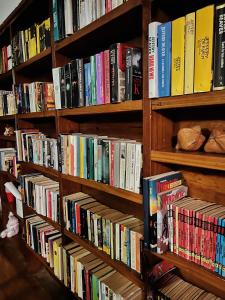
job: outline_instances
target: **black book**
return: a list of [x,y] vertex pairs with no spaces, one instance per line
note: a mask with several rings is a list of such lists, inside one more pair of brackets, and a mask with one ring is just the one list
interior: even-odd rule
[[19,102],[18,109],[18,113],[25,113],[25,103],[23,93],[23,85],[21,84],[19,84],[18,87]]
[[148,178],[144,178],[143,181],[143,196],[144,214],[144,246],[145,248],[149,248],[150,246],[150,222],[149,197],[149,180]]
[[78,79],[78,73],[77,62],[78,61],[75,60],[71,61],[71,81],[72,87],[71,85],[72,95],[72,107],[78,107],[79,105],[79,96]]
[[58,154],[58,168],[59,172],[62,172],[62,159],[61,144],[61,137],[59,136],[57,140]]
[[71,108],[72,106],[72,90],[71,73],[71,63],[69,63],[64,66],[65,78],[65,82],[66,98],[66,105],[67,103],[66,107],[68,108]]
[[81,232],[81,237],[85,239],[88,239],[88,232],[87,217],[87,210],[86,210],[81,207],[80,208],[80,216]]
[[84,106],[85,101],[84,98],[84,70],[83,59],[81,58],[82,59],[77,59],[78,75],[78,79],[79,95],[79,105],[77,106],[81,107]]
[[107,140],[102,140],[102,182],[106,184],[109,184],[109,141]]
[[225,4],[216,7],[215,12],[215,28],[214,39],[215,37],[214,44],[214,62],[213,83],[213,89],[216,90],[220,90],[225,88],[225,45],[224,47],[225,39],[225,17],[224,19],[225,11]]
[[110,91],[111,101],[112,103],[117,102],[118,98],[118,90],[117,85],[118,87],[118,82],[117,77],[118,79],[117,58],[117,44],[113,44],[112,46],[111,44],[109,51],[110,49]]
[[125,99],[128,100],[134,100],[141,99],[142,97],[142,56],[141,49],[137,48],[127,48],[126,51],[126,61],[125,82]]
[[46,47],[45,32],[46,30],[43,22],[40,26],[39,24],[39,32],[40,48],[40,52],[42,52]]
[[30,112],[30,107],[29,92],[29,88],[28,84],[24,83],[23,86],[23,90],[24,106],[24,111],[26,112]]
[[66,104],[66,93],[65,82],[65,78],[64,74],[65,72],[64,68],[65,67],[61,68],[60,75],[60,82],[61,98],[61,108],[65,108],[67,107]]
[[72,7],[73,23],[73,30],[75,33],[78,29],[78,22],[79,18],[78,13],[79,13],[78,6],[79,5],[77,0],[72,0]]
[[65,25],[64,8],[64,0],[57,0],[58,4],[58,13],[59,29],[59,38],[61,39],[65,38]]
[[8,114],[8,107],[7,98],[7,94],[3,94],[2,97],[3,95],[3,114],[6,115]]

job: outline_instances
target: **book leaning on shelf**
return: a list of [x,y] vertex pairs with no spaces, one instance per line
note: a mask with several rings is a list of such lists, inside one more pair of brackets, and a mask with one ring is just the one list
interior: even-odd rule
[[122,43],[117,43],[110,46],[111,48],[86,58],[81,58],[73,60],[62,67],[54,68],[52,70],[56,107],[57,109],[66,108],[87,106],[121,102],[127,100],[136,100],[142,98],[142,56],[141,49],[132,47]]
[[54,35],[54,41],[60,40],[70,35],[98,19],[99,18],[125,2],[125,0],[108,0],[96,1],[95,5],[91,1],[85,0],[86,1],[76,0],[52,0],[53,13]]
[[93,180],[138,193],[142,192],[141,191],[142,154],[142,144],[134,140],[113,138],[105,136],[92,135],[77,133],[70,135],[60,135],[59,142],[60,146],[59,157],[59,167],[62,173]]
[[12,51],[13,67],[15,67],[20,64],[23,63],[29,59],[40,53],[51,46],[50,29],[50,17],[42,22],[33,24],[32,26],[23,30],[17,32],[13,37],[11,43],[12,47]]
[[100,203],[97,200],[86,194],[80,192],[63,197],[64,215],[64,220],[66,229],[88,240],[100,250],[110,255],[112,259],[118,260],[126,264],[126,265],[141,274],[141,253],[143,233],[143,222],[131,215],[125,214]]
[[0,74],[6,73],[7,72],[12,69],[12,50],[11,45],[7,45],[9,46],[5,46],[1,48],[0,49]]
[[143,299],[142,290],[122,275],[93,254],[75,242],[71,242],[66,245],[62,245],[62,234],[52,226],[43,220],[38,216],[33,216],[26,219],[26,242],[33,250],[43,257],[54,271],[54,273],[68,288],[82,299],[102,299],[109,296],[118,299],[125,300],[132,299],[139,300]]
[[225,50],[224,46],[225,38],[224,23],[225,3],[217,6],[210,5],[172,21],[162,24],[158,22],[149,23],[149,97],[152,98],[196,93],[201,92],[207,92],[211,90],[221,90],[225,88],[224,62]]

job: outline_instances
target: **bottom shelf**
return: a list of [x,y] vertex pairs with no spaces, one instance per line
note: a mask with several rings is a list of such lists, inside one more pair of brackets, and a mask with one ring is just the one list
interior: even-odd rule
[[186,280],[194,284],[199,287],[208,291],[224,299],[225,293],[225,278],[221,277],[215,273],[207,269],[192,262],[188,261],[183,258],[178,256],[175,254],[168,252],[161,254],[154,253],[147,249],[143,249],[148,261],[152,262],[155,259],[164,259],[178,268],[180,273],[184,278]]
[[[75,297],[75,299],[81,300],[81,298],[77,295],[71,292],[70,289],[69,290],[57,276],[56,277],[53,270],[46,261],[43,257],[36,253],[33,249],[28,246],[24,240],[23,240],[26,247],[36,258],[37,259],[42,263],[52,277],[60,283],[60,284],[70,295],[71,296]],[[71,299],[71,298],[72,297],[68,298]]]

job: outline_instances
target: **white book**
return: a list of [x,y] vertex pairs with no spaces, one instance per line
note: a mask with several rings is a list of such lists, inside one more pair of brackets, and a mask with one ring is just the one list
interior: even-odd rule
[[131,143],[127,143],[126,160],[126,173],[125,177],[126,175],[125,185],[125,189],[128,190],[130,189],[130,184],[131,168],[131,160],[132,152],[131,154],[132,150],[132,145]]
[[134,187],[134,192],[136,193],[140,193],[141,178],[142,162],[143,161],[142,154],[142,144],[140,143],[136,143],[135,160],[135,170]]
[[72,5],[72,0],[64,0],[64,9],[65,25],[65,33],[66,35],[70,35],[73,34],[73,17],[72,10],[73,12]]
[[63,68],[59,67],[58,68],[54,68],[52,69],[53,83],[55,99],[55,105],[56,109],[61,109],[61,88],[60,84],[61,70]]
[[136,270],[136,234],[135,232],[131,230],[130,233],[130,247],[131,263],[131,268],[134,270]]
[[82,286],[83,288],[82,272],[84,268],[82,264],[78,261],[77,264],[77,290],[78,297],[82,298],[83,300],[83,290]]
[[70,257],[70,273],[71,281],[71,285],[70,287],[71,291],[75,293],[75,277],[76,275],[74,271],[74,259],[72,255]]
[[120,260],[120,224],[114,224],[115,228],[115,259]]
[[59,271],[58,269],[59,273],[58,276],[61,281],[63,281],[64,272],[63,263],[63,259],[62,246],[59,246],[58,249],[58,254],[59,254],[58,258],[59,266]]
[[149,24],[148,33],[148,64],[149,62],[148,69],[149,90],[149,98],[157,98],[158,96],[158,57],[157,36],[157,32],[158,26],[162,23],[157,22],[153,22]]
[[125,183],[126,177],[125,179],[126,171],[126,153],[127,149],[126,149],[127,147],[125,146],[127,146],[125,142],[121,142],[120,145],[120,177],[119,175],[120,180],[119,187],[123,189],[125,189]]

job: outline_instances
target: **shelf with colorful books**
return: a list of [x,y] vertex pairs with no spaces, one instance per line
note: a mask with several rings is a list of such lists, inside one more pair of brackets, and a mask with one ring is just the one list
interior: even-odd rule
[[[141,34],[141,24],[140,20],[142,4],[142,0],[129,0],[102,16],[98,19],[74,33],[74,34],[55,44],[55,48],[56,52],[64,53],[74,53],[74,49],[77,53],[79,46],[79,50],[82,54],[82,47],[86,47],[88,40],[92,45],[92,49],[99,46],[104,43],[108,36],[109,31],[111,40],[116,41],[118,36],[124,35],[132,29],[133,32],[132,35],[136,35],[137,30]],[[126,36],[127,40],[129,39],[129,36]],[[96,38],[99,41],[96,44]],[[88,50],[83,48],[83,52],[84,51]],[[136,26],[131,26],[136,23]],[[76,48],[73,47],[76,45]]]
[[124,275],[130,280],[143,289],[144,285],[144,284],[140,277],[140,275],[136,272],[127,267],[126,266],[126,265],[121,262],[114,260],[111,259],[110,256],[99,250],[95,247],[88,241],[87,241],[65,229],[63,231],[65,235],[76,242],[77,242],[92,253],[93,253],[104,261],[109,265],[116,269],[119,272]]
[[122,189],[111,186],[103,183],[97,182],[93,180],[86,179],[75,176],[68,175],[64,174],[61,175],[62,179],[63,179],[77,183],[82,185],[88,187],[113,195],[126,199],[130,201],[141,205],[142,203],[142,195]]
[[147,249],[144,249],[144,253],[149,261],[156,260],[161,260],[163,259],[167,261],[172,264],[179,269],[179,273],[184,276],[192,282],[205,289],[207,285],[207,290],[223,298],[225,291],[225,279],[216,274],[211,271],[204,268],[190,261],[188,261],[180,257],[175,254],[167,252],[163,254],[154,253]]
[[152,99],[152,110],[161,110],[170,109],[183,108],[199,106],[207,106],[224,105],[225,103],[225,91],[223,90],[221,91],[215,91],[203,93],[192,94],[179,96],[167,97]]
[[122,113],[131,112],[138,112],[142,111],[142,100],[129,100],[131,101],[126,101],[119,103],[112,104],[96,105],[85,107],[76,108],[66,109],[57,110],[57,115],[60,116],[76,116],[85,115],[106,114]]

